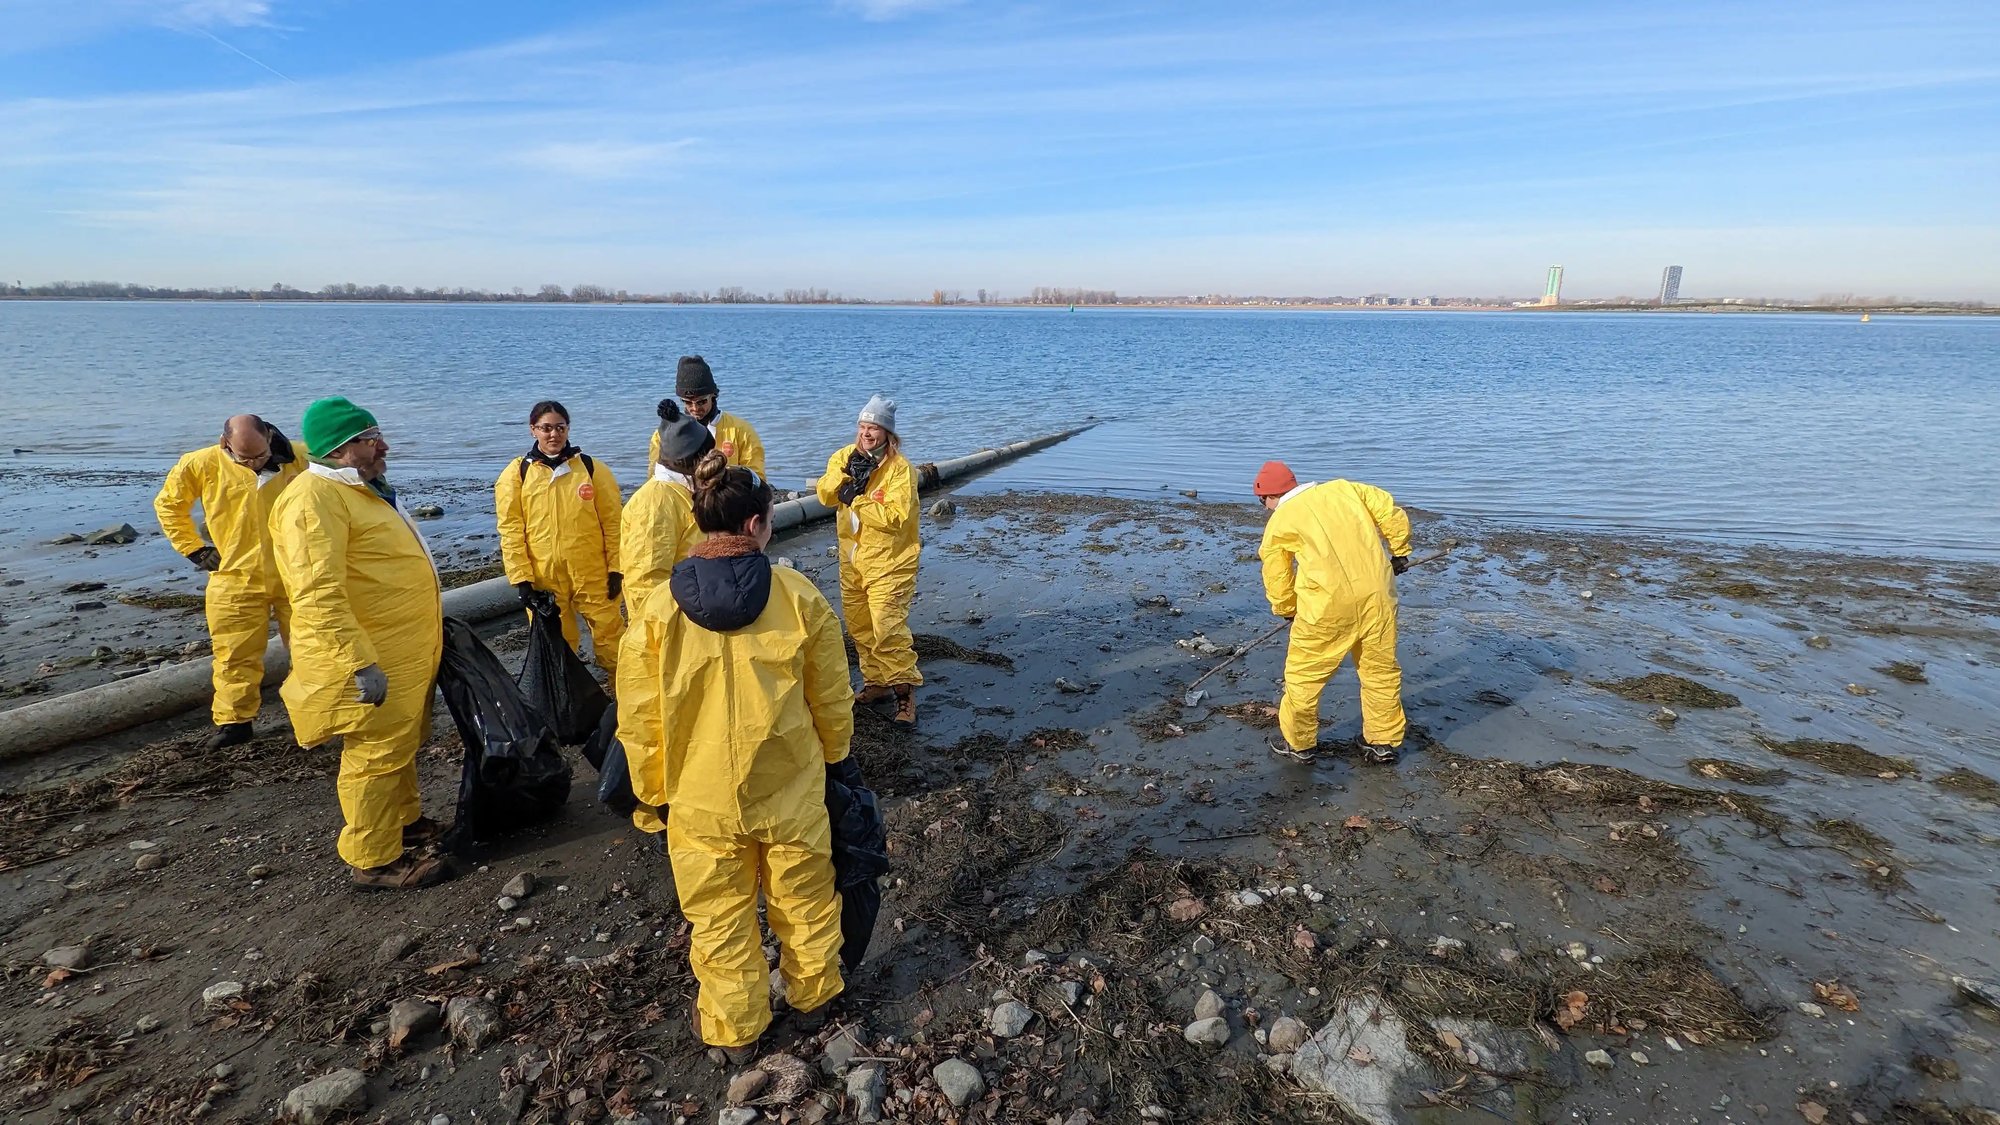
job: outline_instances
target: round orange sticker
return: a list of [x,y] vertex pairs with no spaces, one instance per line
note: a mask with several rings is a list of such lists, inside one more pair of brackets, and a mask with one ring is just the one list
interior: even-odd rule
[[734,458],[736,451],[736,447],[734,441],[724,441],[719,444],[720,451],[727,457]]
[[577,494],[580,499],[586,501],[593,501],[595,494],[594,489],[590,481],[586,480],[577,485]]
[[871,499],[878,503],[884,502],[885,498],[885,492],[881,489],[876,489],[871,495]]

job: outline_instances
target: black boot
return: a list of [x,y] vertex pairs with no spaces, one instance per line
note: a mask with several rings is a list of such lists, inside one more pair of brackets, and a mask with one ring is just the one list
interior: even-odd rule
[[248,721],[218,725],[203,745],[206,750],[217,750],[250,742],[254,736],[253,724]]

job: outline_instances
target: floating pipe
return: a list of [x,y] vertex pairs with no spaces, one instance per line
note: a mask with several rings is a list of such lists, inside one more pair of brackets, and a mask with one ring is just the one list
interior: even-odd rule
[[[212,698],[212,658],[205,657],[0,712],[0,760],[27,756],[179,715],[208,704]],[[1096,425],[1092,424],[936,463],[917,465],[920,492],[1054,445]],[[443,613],[470,622],[488,621],[519,609],[519,601],[504,575],[443,592]],[[829,518],[833,512],[812,496],[777,503],[773,515],[774,532],[784,532]],[[281,639],[273,636],[266,651],[264,685],[281,682],[289,670],[289,652]]]

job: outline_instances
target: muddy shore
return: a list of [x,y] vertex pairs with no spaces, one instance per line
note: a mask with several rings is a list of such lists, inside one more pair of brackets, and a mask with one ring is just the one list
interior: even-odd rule
[[[766,1045],[804,1061],[804,1091],[771,1062],[762,1121],[852,1120],[877,1079],[890,1121],[2000,1121],[2000,1015],[1954,981],[2000,983],[2000,567],[1544,532],[1424,518],[1419,552],[1460,545],[1399,581],[1412,752],[1394,769],[1359,765],[1345,744],[1359,733],[1351,672],[1328,690],[1324,753],[1314,766],[1276,760],[1263,749],[1283,648],[1252,650],[1184,707],[1182,692],[1232,647],[1268,626],[1252,555],[1259,512],[1180,499],[1144,504],[1084,496],[959,495],[959,514],[930,522],[914,623],[927,656],[922,730],[914,737],[862,715],[857,746],[863,768],[884,797],[898,869],[840,1025],[804,1038],[784,1020]],[[334,756],[292,747],[274,702],[255,745],[207,758],[187,723],[8,764],[0,770],[0,1109],[11,1121],[268,1121],[290,1089],[352,1067],[364,1076],[367,1121],[717,1121],[735,1072],[713,1066],[688,1036],[685,932],[663,862],[593,802],[594,774],[579,762],[568,812],[557,823],[490,849],[458,881],[409,896],[348,893],[332,845]],[[14,565],[0,682],[86,642],[176,653],[201,634],[199,614],[119,604],[112,582],[193,592],[159,578],[109,579],[64,638],[35,615],[70,573]],[[492,1038],[386,1025],[397,1001],[484,998],[498,1019]],[[441,712],[421,762],[427,808],[445,809],[460,752]],[[458,571],[488,564],[474,516],[447,516],[432,543]],[[835,595],[826,531],[775,546]],[[951,1058],[972,1064],[985,1090],[959,1106],[932,1071]],[[57,690],[110,676],[106,660],[41,674]],[[537,887],[509,910],[496,901],[523,871]],[[53,969],[45,954],[83,944],[74,970]]]

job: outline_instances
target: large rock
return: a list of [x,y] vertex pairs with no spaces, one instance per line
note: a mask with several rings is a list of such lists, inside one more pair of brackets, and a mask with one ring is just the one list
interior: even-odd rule
[[1291,1073],[1306,1090],[1330,1095],[1350,1115],[1371,1125],[1395,1125],[1404,1119],[1401,1106],[1424,1103],[1423,1090],[1434,1088],[1434,1074],[1407,1045],[1405,1024],[1379,998],[1364,996],[1349,1000],[1292,1056]]
[[845,1087],[846,1093],[851,1100],[856,1120],[866,1125],[881,1122],[881,1102],[886,1090],[886,1076],[882,1064],[870,1063],[857,1066],[848,1074]]
[[139,532],[128,523],[105,527],[84,536],[82,542],[86,545],[124,545],[134,543],[139,536]]
[[479,996],[463,996],[452,999],[447,1005],[445,1019],[453,1040],[471,1050],[477,1050],[498,1038],[503,1027],[499,1010],[489,1001]]
[[1227,1008],[1221,996],[1210,988],[1204,991],[1198,998],[1194,1007],[1195,1020],[1206,1020],[1223,1016]]
[[329,1122],[344,1114],[355,1113],[367,1108],[369,1099],[364,1074],[352,1068],[342,1068],[292,1089],[285,1098],[283,1111],[286,1118],[302,1125],[318,1125],[323,1122]]
[[517,874],[502,887],[501,895],[524,901],[533,894],[536,888],[535,876],[530,872],[523,871]]
[[1016,1000],[1009,1000],[995,1007],[989,1020],[988,1030],[997,1038],[1009,1039],[1019,1036],[1035,1018],[1033,1010]]
[[72,970],[81,970],[87,968],[92,960],[88,942],[48,949],[41,956],[44,964],[53,968]]
[[983,1077],[977,1068],[961,1059],[952,1058],[940,1063],[932,1069],[932,1078],[955,1107],[962,1108],[983,1095],[987,1087]]
[[1217,1016],[1198,1020],[1188,1025],[1183,1032],[1184,1039],[1191,1044],[1218,1047],[1226,1046],[1230,1038],[1230,1030],[1226,1019]]

